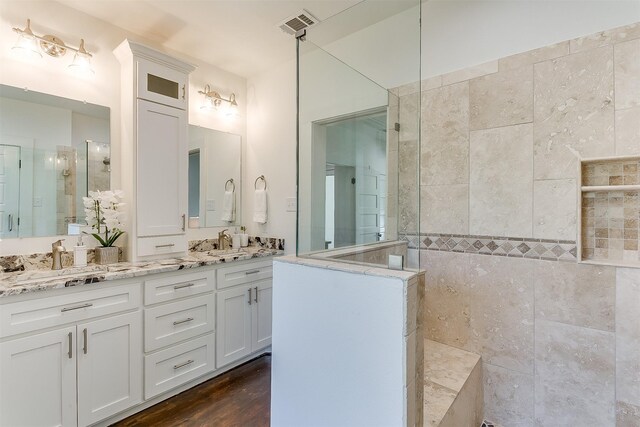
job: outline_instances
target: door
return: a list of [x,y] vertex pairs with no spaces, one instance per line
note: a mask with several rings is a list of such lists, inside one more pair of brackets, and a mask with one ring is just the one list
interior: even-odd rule
[[73,326],[6,342],[0,344],[0,426],[76,426],[76,361],[77,357],[74,336],[77,329]]
[[18,237],[19,190],[20,162],[20,147],[8,145],[0,145],[0,239],[14,237]]
[[271,345],[272,327],[272,279],[262,281],[253,283],[253,293],[254,303],[252,306],[252,352],[262,349]]
[[137,224],[138,236],[159,236],[181,234],[185,234],[188,193],[188,153],[186,111],[142,100],[138,101],[137,190]]
[[216,367],[220,367],[239,359],[251,353],[251,319],[253,300],[253,289],[247,286],[240,286],[221,291],[217,295],[216,318],[217,322],[216,345]]
[[334,248],[356,245],[356,169],[352,166],[347,166],[335,165],[334,172],[334,195],[335,199],[334,208]]
[[110,317],[77,326],[78,372],[78,422],[80,426],[89,425],[133,406],[142,401],[142,350],[141,311]]
[[356,244],[364,244],[376,242],[381,239],[380,226],[380,213],[381,209],[380,202],[380,197],[382,193],[382,175],[378,173],[370,167],[363,167],[360,172],[356,184]]

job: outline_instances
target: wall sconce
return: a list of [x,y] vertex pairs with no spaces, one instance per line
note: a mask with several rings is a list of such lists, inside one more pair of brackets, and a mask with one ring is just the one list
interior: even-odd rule
[[75,55],[73,60],[69,67],[72,71],[82,74],[94,74],[90,61],[92,55],[85,50],[83,38],[80,40],[80,44],[78,48],[66,45],[61,38],[51,35],[38,36],[32,32],[30,25],[30,19],[27,19],[27,24],[25,28],[21,29],[14,27],[13,30],[19,35],[16,43],[12,49],[29,57],[38,58],[42,57],[41,51],[52,57],[58,58],[64,56],[68,50],[74,51]]
[[204,91],[197,91],[205,96],[205,101],[201,108],[207,110],[217,110],[221,105],[223,101],[229,103],[225,113],[228,116],[234,116],[238,114],[238,105],[236,101],[236,97],[234,93],[230,94],[229,99],[224,98],[216,91],[211,90],[210,84],[207,84],[204,89]]

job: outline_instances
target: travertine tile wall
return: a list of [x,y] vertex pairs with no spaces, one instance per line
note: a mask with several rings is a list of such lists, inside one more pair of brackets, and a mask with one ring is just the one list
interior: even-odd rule
[[[427,270],[425,309],[425,337],[483,355],[486,418],[505,426],[640,426],[640,270],[580,264],[570,257],[530,259],[512,249],[471,252],[455,243],[438,245],[432,236],[451,235],[465,245],[475,240],[508,241],[539,242],[569,246],[576,240],[577,156],[588,157],[640,154],[640,23],[519,54],[422,82],[420,93],[414,84],[398,89],[400,112],[409,111],[419,92],[421,97],[420,202],[402,197],[403,178],[408,184],[415,170],[404,170],[402,140],[399,147],[399,212],[406,212],[408,218],[420,208],[420,224],[405,222],[398,232],[421,237],[407,239],[420,249],[421,267]],[[405,158],[418,154],[408,149]]]

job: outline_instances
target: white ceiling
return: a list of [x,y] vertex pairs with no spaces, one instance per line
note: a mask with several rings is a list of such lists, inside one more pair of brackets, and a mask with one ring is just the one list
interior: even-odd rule
[[57,0],[61,3],[148,39],[172,50],[179,51],[243,77],[249,77],[295,56],[293,36],[283,33],[277,26],[280,22],[304,8],[322,21],[360,2],[360,0],[131,0]]

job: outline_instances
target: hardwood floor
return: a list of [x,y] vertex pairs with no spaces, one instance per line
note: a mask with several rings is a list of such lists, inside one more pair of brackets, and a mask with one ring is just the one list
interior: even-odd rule
[[146,426],[163,427],[174,426],[223,427],[232,426],[253,427],[270,426],[271,355],[266,355],[247,363],[132,416],[113,425],[120,427]]

